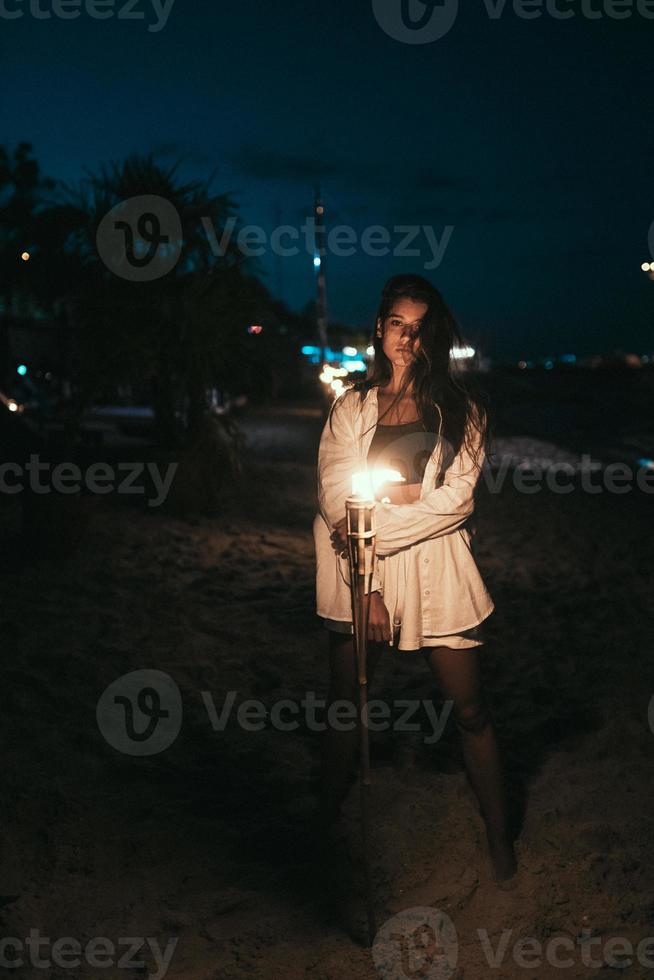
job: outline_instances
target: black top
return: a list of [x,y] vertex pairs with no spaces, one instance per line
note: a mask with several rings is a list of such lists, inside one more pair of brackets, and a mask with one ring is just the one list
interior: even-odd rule
[[418,419],[412,422],[392,425],[377,424],[368,452],[367,461],[369,466],[378,466],[398,470],[405,479],[401,481],[387,481],[392,485],[422,483],[426,465],[434,450],[437,440],[437,433],[425,431],[422,420]]

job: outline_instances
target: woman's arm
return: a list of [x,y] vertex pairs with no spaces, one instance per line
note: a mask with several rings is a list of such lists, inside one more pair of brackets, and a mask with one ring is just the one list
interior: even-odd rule
[[478,455],[475,463],[465,441],[455,459],[445,473],[443,485],[428,492],[422,499],[410,504],[378,503],[375,510],[377,536],[376,541],[377,553],[384,557],[422,540],[439,536],[452,532],[462,525],[474,510],[474,490],[479,478],[485,455],[482,445],[481,435],[469,421],[467,435]]
[[317,492],[319,509],[327,524],[332,528],[345,516],[345,500],[352,492],[352,474],[362,467],[352,419],[351,404],[348,400],[356,397],[354,392],[346,391],[334,401],[331,411],[331,430],[329,417],[325,423],[319,444],[317,474]]
[[410,483],[408,484],[386,484],[381,486],[376,495],[376,499],[381,500],[388,498],[389,502],[393,504],[405,504],[412,503],[420,499],[422,483]]

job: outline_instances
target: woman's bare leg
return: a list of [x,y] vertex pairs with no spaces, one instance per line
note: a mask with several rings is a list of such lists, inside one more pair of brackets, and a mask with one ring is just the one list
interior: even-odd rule
[[[327,726],[322,735],[321,809],[323,821],[331,823],[340,815],[340,806],[348,791],[358,766],[359,737],[357,725],[341,731],[341,724],[333,728],[325,717]],[[329,630],[330,685],[327,700],[327,708],[336,701],[345,700],[358,706],[358,680],[353,636]],[[368,640],[367,675],[369,688],[384,644]]]
[[506,793],[498,744],[490,711],[484,700],[480,687],[479,653],[477,649],[458,649],[442,646],[422,648],[425,658],[445,699],[453,701],[453,714],[462,739],[462,748],[468,777],[479,803],[480,811],[485,823],[489,852],[497,881],[512,877],[516,869],[516,860],[508,829]]

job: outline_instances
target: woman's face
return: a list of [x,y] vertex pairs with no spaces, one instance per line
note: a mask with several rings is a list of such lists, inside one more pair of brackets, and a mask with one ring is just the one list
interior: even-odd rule
[[405,297],[395,300],[384,322],[377,320],[382,329],[382,343],[384,352],[393,365],[401,369],[408,366],[416,355],[420,345],[420,340],[418,335],[421,321],[427,312],[428,304]]

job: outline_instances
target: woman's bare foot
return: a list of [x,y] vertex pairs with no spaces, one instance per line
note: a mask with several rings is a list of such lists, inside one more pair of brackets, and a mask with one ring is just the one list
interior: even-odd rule
[[517,862],[515,856],[513,845],[507,838],[493,838],[487,834],[488,850],[494,874],[494,880],[498,882],[510,880],[514,876],[517,870]]

